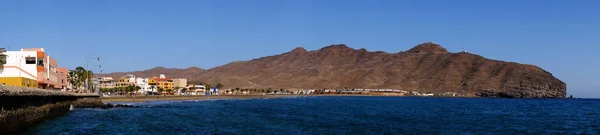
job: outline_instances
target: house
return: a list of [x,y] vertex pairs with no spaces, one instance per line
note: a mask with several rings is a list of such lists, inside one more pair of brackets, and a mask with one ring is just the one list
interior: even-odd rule
[[136,92],[139,93],[143,93],[154,92],[158,92],[152,89],[151,88],[149,84],[149,78],[141,78],[137,77],[139,78],[135,78],[135,86],[138,86],[140,89]]
[[177,95],[180,95],[181,93],[181,89],[185,88],[186,86],[187,88],[187,79],[182,78],[178,78],[176,79],[172,79],[173,81],[174,90],[177,91]]
[[129,74],[120,78],[116,81],[116,87],[122,87],[135,86],[135,78],[137,78],[133,75]]
[[190,83],[185,86],[189,89],[186,92],[187,94],[192,95],[206,95],[206,90],[205,85],[204,85],[200,83]]
[[115,88],[117,86],[116,81],[117,80],[115,80],[111,77],[100,77],[99,80],[99,88]]

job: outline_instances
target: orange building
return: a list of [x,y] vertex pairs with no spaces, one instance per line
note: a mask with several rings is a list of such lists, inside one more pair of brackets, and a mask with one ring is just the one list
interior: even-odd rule
[[161,78],[157,77],[153,77],[148,80],[148,83],[150,87],[154,87],[156,89],[162,88],[164,90],[160,93],[168,93],[165,91],[170,90],[174,90],[174,84],[173,80],[169,78],[165,78],[164,76],[159,77]]
[[61,82],[59,82],[61,86],[61,89],[66,89],[68,84],[67,78],[66,78],[68,73],[68,69],[66,68],[58,68],[59,77],[59,81]]

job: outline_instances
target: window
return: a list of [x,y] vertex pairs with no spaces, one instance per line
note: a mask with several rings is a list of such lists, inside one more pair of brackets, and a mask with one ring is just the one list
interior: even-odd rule
[[36,64],[35,58],[36,59],[35,57],[26,57],[25,59],[25,63],[28,64]]
[[38,66],[44,66],[44,61],[42,60],[38,60]]

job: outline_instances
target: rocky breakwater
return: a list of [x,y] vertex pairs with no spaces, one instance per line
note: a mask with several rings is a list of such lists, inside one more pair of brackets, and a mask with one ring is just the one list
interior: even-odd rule
[[28,88],[4,86],[0,86],[0,134],[8,134],[16,132],[38,123],[44,120],[60,116],[68,112],[73,104],[76,104],[79,99],[94,99],[99,100],[99,96],[95,94],[81,94],[69,93],[57,91],[32,88]]

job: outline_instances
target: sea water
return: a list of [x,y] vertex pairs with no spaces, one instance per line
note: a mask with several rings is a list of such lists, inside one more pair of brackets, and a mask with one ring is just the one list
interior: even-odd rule
[[46,135],[63,134],[204,134],[600,134],[600,99],[519,99],[465,98],[391,97],[352,96],[348,97],[333,96],[331,97],[305,97],[261,99],[183,101],[158,101],[142,103],[128,103],[142,108],[84,109],[76,109],[62,117],[46,121],[29,129],[21,134],[42,134]]

